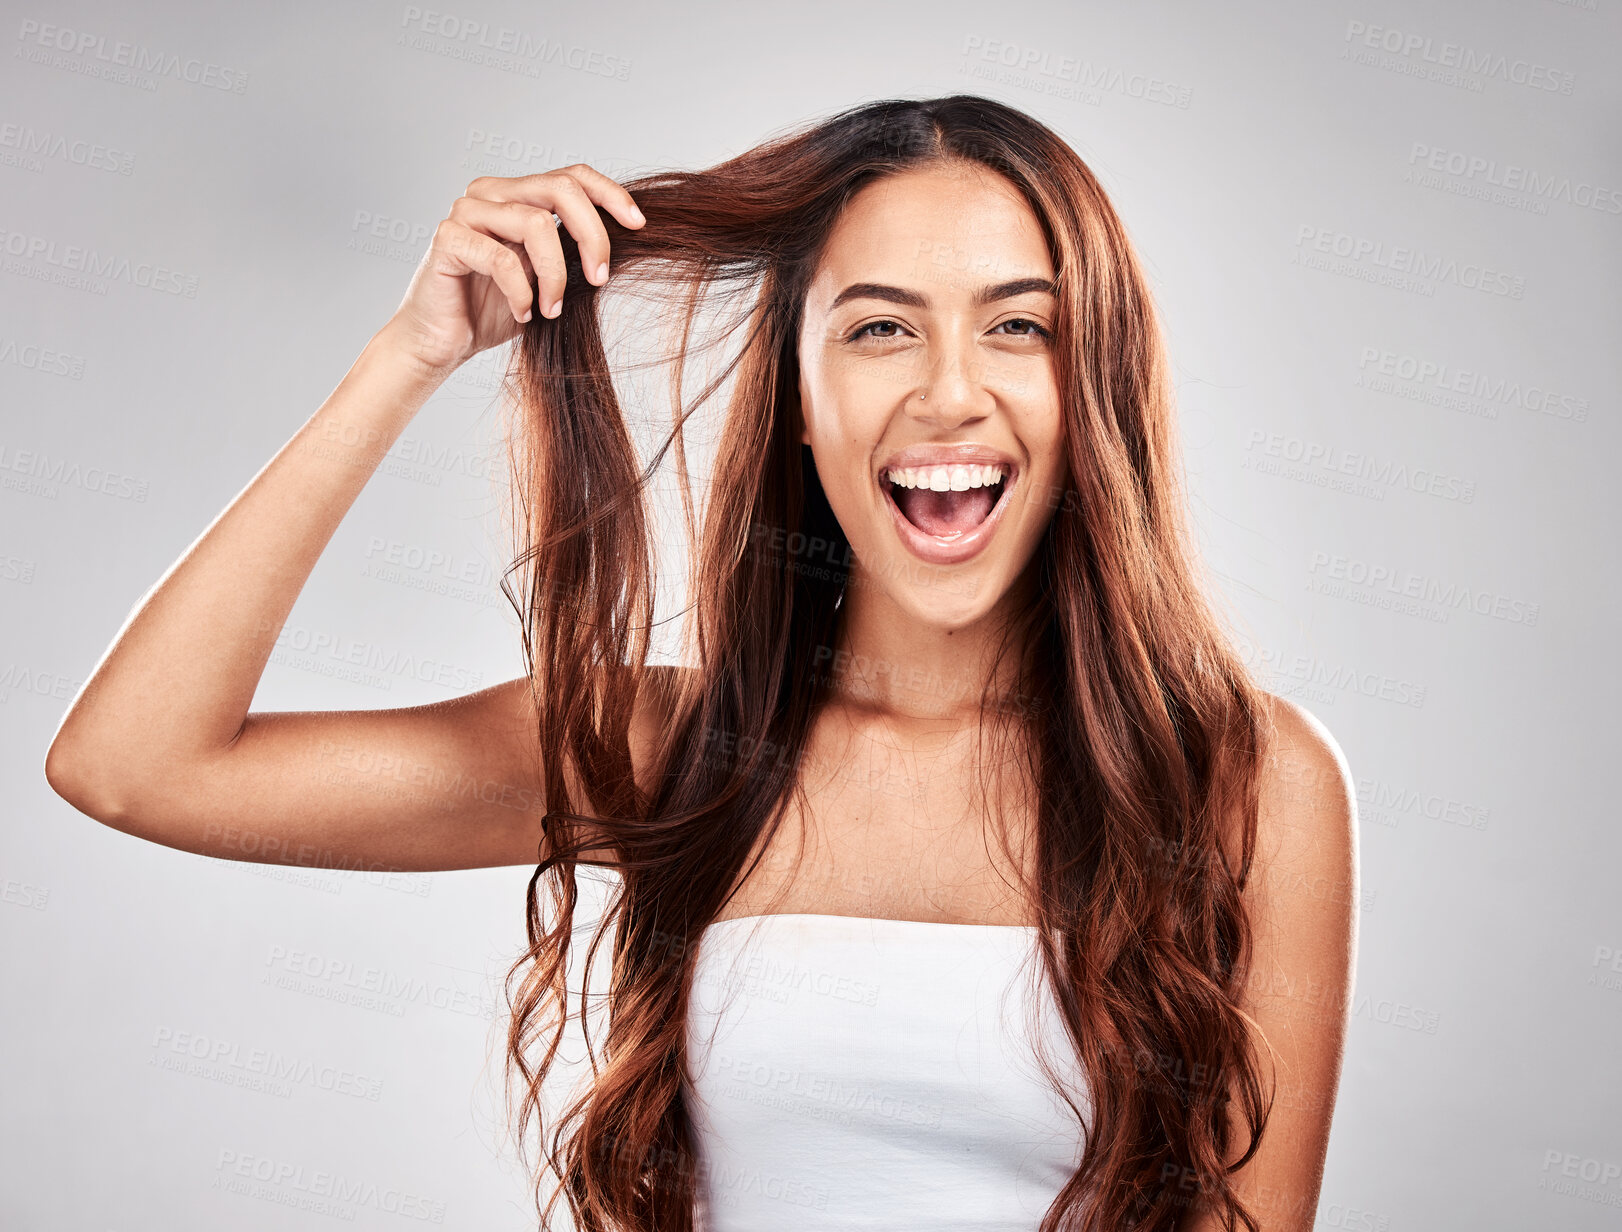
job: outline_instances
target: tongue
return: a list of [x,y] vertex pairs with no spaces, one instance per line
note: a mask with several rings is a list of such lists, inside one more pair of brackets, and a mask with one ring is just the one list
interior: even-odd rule
[[892,493],[901,512],[909,521],[929,534],[944,537],[967,532],[985,520],[995,503],[995,491],[987,486],[959,491],[937,491],[921,488],[892,487]]

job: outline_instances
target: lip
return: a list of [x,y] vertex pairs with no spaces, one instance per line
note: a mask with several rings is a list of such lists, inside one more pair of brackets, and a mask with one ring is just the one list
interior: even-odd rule
[[[900,539],[913,554],[930,564],[945,565],[961,563],[974,557],[987,547],[1011,502],[1014,486],[1020,474],[1018,464],[1005,453],[981,444],[913,446],[891,455],[879,469],[876,479]],[[970,530],[950,540],[930,535],[906,519],[895,502],[885,473],[892,468],[952,464],[969,465],[1001,465],[1007,468],[1002,493],[986,519]]]

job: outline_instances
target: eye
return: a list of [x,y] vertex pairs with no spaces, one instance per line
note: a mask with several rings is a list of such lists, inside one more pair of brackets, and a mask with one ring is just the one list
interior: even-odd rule
[[1038,337],[1046,339],[1051,337],[1050,331],[1029,318],[1012,318],[999,323],[994,329],[1000,329],[1006,326],[1024,326],[1028,328],[1015,331],[1011,336],[1024,337]]
[[891,338],[900,336],[896,333],[870,333],[870,331],[887,326],[899,331],[902,327],[895,321],[887,319],[881,319],[862,326],[857,329],[848,337],[847,341],[855,341],[865,338]]

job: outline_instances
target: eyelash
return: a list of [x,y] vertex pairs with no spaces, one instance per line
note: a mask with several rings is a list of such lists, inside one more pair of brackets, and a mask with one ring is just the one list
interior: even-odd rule
[[[1040,337],[1045,340],[1051,340],[1051,332],[1033,320],[1015,317],[1001,322],[995,328],[1014,323],[1022,323],[1031,326],[1031,330],[1024,333],[1005,335],[1013,337]],[[899,323],[889,319],[883,319],[862,325],[846,339],[852,343],[866,337],[878,340],[878,336],[867,333],[876,326],[887,324],[902,328]],[[885,338],[895,337],[890,335]]]

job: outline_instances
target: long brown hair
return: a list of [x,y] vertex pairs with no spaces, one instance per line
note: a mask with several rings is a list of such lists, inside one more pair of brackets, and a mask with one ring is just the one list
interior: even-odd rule
[[[999,101],[965,95],[862,104],[700,171],[661,172],[626,181],[648,222],[632,232],[600,210],[613,244],[609,287],[659,271],[672,279],[681,332],[671,381],[676,423],[648,461],[628,430],[604,347],[601,302],[564,230],[570,281],[559,318],[532,320],[514,351],[514,456],[520,586],[502,585],[519,613],[537,711],[546,834],[527,899],[528,950],[509,974],[508,1081],[520,1087],[520,1143],[536,1123],[548,1168],[535,1179],[542,1225],[562,1197],[580,1229],[691,1229],[698,1177],[687,1108],[685,1032],[694,945],[762,853],[794,792],[811,725],[831,685],[820,666],[835,642],[852,554],[799,435],[797,335],[804,294],[834,222],[853,194],[878,178],[947,158],[989,166],[1019,189],[1045,231],[1060,290],[1054,358],[1071,476],[1034,559],[1035,597],[1004,638],[1018,652],[1024,761],[1038,816],[1030,897],[1045,971],[1090,1084],[1082,1163],[1043,1219],[1042,1230],[1173,1229],[1195,1195],[1229,1227],[1257,1228],[1227,1175],[1253,1156],[1270,1109],[1240,994],[1252,944],[1241,894],[1250,873],[1268,712],[1210,604],[1186,523],[1168,366],[1149,290],[1123,226],[1087,164],[1050,128]],[[674,445],[690,552],[687,671],[661,674],[648,664],[656,578],[644,491]],[[606,1035],[590,1045],[591,1083],[548,1125],[542,1089],[571,1015],[587,1026],[591,961],[613,925]],[[703,298],[720,290],[747,304],[727,338],[737,354],[693,399],[685,398],[683,364]],[[569,951],[581,864],[606,864],[620,874],[571,1007]],[[701,518],[692,501],[682,423],[726,381],[732,384]],[[659,697],[644,787],[632,776],[631,723],[639,688]],[[559,1182],[541,1210],[544,1178]]]

